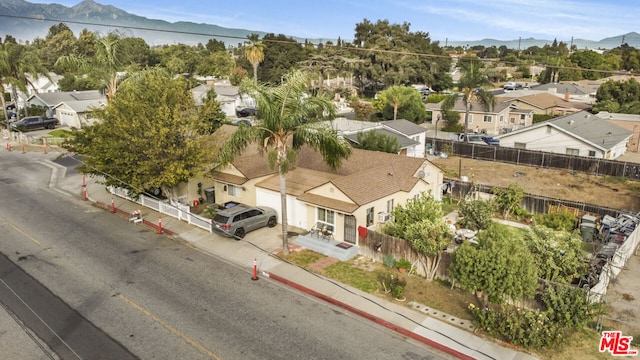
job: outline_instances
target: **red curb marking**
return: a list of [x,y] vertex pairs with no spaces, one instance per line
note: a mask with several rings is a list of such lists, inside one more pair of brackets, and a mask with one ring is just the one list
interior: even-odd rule
[[473,360],[476,359],[472,357],[422,336],[377,317],[354,307],[323,294],[295,283],[272,273],[268,273],[267,276],[277,281],[333,304],[388,328],[413,339],[419,341],[448,354],[464,360]]

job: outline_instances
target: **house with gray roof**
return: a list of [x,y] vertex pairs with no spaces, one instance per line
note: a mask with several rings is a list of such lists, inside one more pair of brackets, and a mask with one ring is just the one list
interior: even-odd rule
[[91,125],[95,120],[92,116],[92,110],[107,105],[107,97],[98,90],[88,90],[86,91],[59,92],[39,93],[31,95],[27,100],[27,105],[35,105],[44,107],[48,109],[48,116],[57,118],[62,126],[66,126],[80,129],[84,125]]
[[362,121],[343,118],[337,118],[319,123],[320,124],[328,125],[336,130],[338,135],[347,139],[354,144],[358,144],[358,134],[373,131],[381,135],[389,136],[396,139],[400,147],[400,154],[411,157],[425,158],[426,134],[427,129],[409,121],[402,119],[377,122]]
[[624,154],[627,149],[627,144],[633,133],[627,129],[614,125],[603,119],[586,111],[582,111],[535,124],[497,137],[500,141],[501,146],[571,155],[609,159],[613,160]]
[[552,83],[540,84],[532,87],[531,90],[540,91],[544,91],[558,97],[565,99],[566,101],[581,102],[590,104],[594,103],[597,90],[597,88],[588,87],[573,83]]
[[632,132],[633,134],[627,145],[627,150],[636,153],[640,152],[640,115],[636,114],[610,113],[610,112],[603,111],[596,114],[595,115],[615,125],[626,129]]

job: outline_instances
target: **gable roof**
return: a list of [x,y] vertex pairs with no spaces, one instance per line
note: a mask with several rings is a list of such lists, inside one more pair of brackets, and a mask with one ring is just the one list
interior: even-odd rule
[[[364,133],[370,131],[376,132],[377,134],[382,135],[388,136],[396,139],[401,149],[407,148],[411,146],[414,146],[420,143],[411,139],[406,136],[390,130],[382,128],[377,128],[361,132]],[[359,144],[358,137],[358,133],[353,133],[344,136],[350,141],[356,144]],[[426,129],[422,128],[424,133]]]
[[91,109],[99,108],[107,104],[106,97],[103,99],[84,100],[76,101],[63,101],[58,104],[53,108],[57,108],[64,104],[72,110],[77,113],[83,113],[93,110]]
[[542,127],[550,126],[570,136],[576,137],[593,146],[605,150],[609,150],[634,134],[630,131],[610,123],[597,116],[585,111],[581,111],[576,113],[552,119],[529,126],[498,137],[499,138],[504,138]]
[[31,95],[28,99],[28,101],[35,97],[36,97],[49,106],[55,106],[62,102],[80,101],[87,100],[106,100],[106,97],[100,91],[96,90],[87,90],[85,91],[59,92],[39,93]]
[[546,92],[537,92],[533,94],[528,94],[524,96],[512,97],[501,96],[497,97],[501,102],[507,102],[511,103],[515,101],[520,101],[527,104],[540,109],[547,109],[558,106],[569,107],[577,104],[565,101],[557,96],[551,94]]
[[573,83],[547,83],[538,85],[532,87],[532,89],[537,90],[544,90],[549,92],[558,94],[562,96],[567,92],[571,95],[584,95],[595,94],[596,90],[578,85]]
[[427,129],[416,124],[410,121],[403,119],[394,120],[382,121],[383,126],[387,127],[401,134],[410,136],[426,132]]
[[[476,101],[471,103],[471,108],[470,113],[495,114],[502,113],[505,109],[509,108],[510,103],[497,102],[493,108],[486,111],[484,107],[481,103]],[[459,97],[456,101],[453,108],[451,110],[459,112],[465,112],[466,108],[462,98]],[[441,110],[443,101],[440,102],[426,107],[429,110]]]

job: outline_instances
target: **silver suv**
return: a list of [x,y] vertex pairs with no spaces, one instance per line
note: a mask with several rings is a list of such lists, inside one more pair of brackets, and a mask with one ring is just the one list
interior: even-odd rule
[[213,231],[223,236],[235,238],[237,240],[243,239],[246,233],[265,226],[271,227],[275,227],[277,223],[277,214],[274,209],[267,207],[252,207],[243,204],[239,204],[229,208],[221,210],[213,217],[212,226]]

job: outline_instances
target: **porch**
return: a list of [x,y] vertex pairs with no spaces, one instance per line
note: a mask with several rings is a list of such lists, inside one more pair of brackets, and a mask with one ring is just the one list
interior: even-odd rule
[[327,256],[336,258],[341,261],[346,261],[354,257],[358,254],[358,247],[352,244],[340,241],[337,241],[331,237],[323,236],[316,232],[309,232],[305,234],[298,235],[294,241],[295,244],[322,254]]

